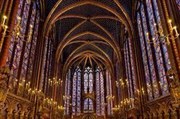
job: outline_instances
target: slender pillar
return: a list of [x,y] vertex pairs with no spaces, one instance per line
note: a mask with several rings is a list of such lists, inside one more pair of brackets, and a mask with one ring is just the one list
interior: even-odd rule
[[8,57],[10,44],[11,36],[11,34],[15,25],[15,22],[18,9],[18,6],[20,2],[20,0],[11,0],[13,3],[11,11],[12,12],[8,14],[10,14],[9,17],[10,15],[8,26],[8,28],[9,26],[8,31],[6,35],[8,37],[5,37],[2,49],[0,56],[0,67],[4,66],[6,63]]

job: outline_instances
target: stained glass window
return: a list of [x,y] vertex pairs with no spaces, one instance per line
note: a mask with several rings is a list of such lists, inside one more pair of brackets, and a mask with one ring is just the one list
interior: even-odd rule
[[[78,67],[75,70],[73,74],[72,80],[70,80],[72,76],[67,74],[66,78],[65,95],[72,95],[72,115],[78,115],[82,113],[91,113],[96,112],[97,115],[100,116],[104,116],[105,114],[106,103],[105,100],[105,91],[109,92],[106,94],[111,95],[112,95],[111,82],[111,77],[109,71],[107,75],[106,74],[103,70],[98,67],[94,70],[90,67],[89,66],[82,70]],[[71,102],[66,99],[64,102],[65,109],[65,113],[66,115],[70,114],[69,111],[70,103]],[[113,102],[112,101],[108,101],[110,102],[107,102],[108,106],[108,109],[110,113],[109,115],[113,114],[112,113]],[[88,96],[92,96],[94,95],[95,96],[95,100]],[[104,83],[107,83],[108,86],[106,88]],[[70,89],[72,89],[72,94],[70,94]],[[82,93],[84,96],[84,98],[81,97]],[[107,76],[106,80],[103,78]],[[73,83],[70,85],[71,81]],[[95,101],[97,102],[95,104],[94,100]],[[82,74],[82,78],[81,76]]]
[[[26,1],[25,0],[25,4],[23,13],[21,19],[21,37],[19,39],[15,39],[17,40],[16,52],[15,56],[14,67],[16,64],[16,68],[14,69],[14,73],[16,74],[18,73],[18,69],[19,65],[21,58],[20,60],[22,53],[21,55],[23,49],[22,49],[25,42],[27,41],[25,41],[26,35],[25,37],[26,33],[25,35],[26,29],[26,27],[29,27],[27,24],[29,13],[30,4]],[[27,65],[28,57],[28,52],[25,52],[24,56],[26,56],[23,58],[24,60],[23,64],[24,62],[26,66]],[[22,69],[22,71],[26,70],[27,67],[21,67],[26,69]],[[28,48],[29,50],[29,45]]]
[[81,112],[81,71],[79,67],[78,66],[75,72],[74,71],[73,80],[73,87],[72,102],[72,110],[73,114],[80,114]]
[[[32,43],[34,39],[32,39],[32,34],[31,36],[27,36],[25,44],[25,49],[23,61],[21,73],[21,79],[22,77],[25,78],[27,69],[28,67],[28,59],[31,57],[29,57],[31,53],[31,43]],[[33,8],[30,21],[31,28],[29,25],[28,32],[32,32],[34,26],[36,14],[36,4],[33,4]],[[28,35],[30,35],[29,33]],[[35,45],[34,43],[33,45]]]
[[92,99],[88,98],[86,100],[85,98],[84,105],[84,113],[89,113],[93,112],[93,103]]
[[128,92],[129,98],[134,98],[134,91],[137,87],[136,88],[135,70],[133,57],[132,48],[131,40],[128,38],[126,38],[126,41],[124,43],[124,57],[125,61],[126,73],[126,77],[127,79],[125,80],[128,87]]
[[[93,91],[93,72],[92,68],[88,67],[86,67],[84,73],[84,93],[92,93]],[[87,112],[92,112],[93,110],[93,101],[90,99],[86,99],[84,102],[84,110],[85,114]]]
[[34,60],[35,62],[34,56],[35,58],[35,52],[37,40],[38,35],[39,27],[40,14],[38,10],[36,10],[36,18],[34,24],[34,29],[32,30],[34,30],[31,43],[31,46],[29,59],[29,63],[28,68],[29,66],[28,70],[28,74],[27,72],[28,77],[26,78],[30,79],[32,75],[33,65]]
[[77,113],[80,114],[81,112],[81,71],[78,67],[77,74]]
[[[30,79],[32,74],[32,68],[34,60],[35,50],[37,39],[38,31],[39,19],[40,15],[37,6],[38,3],[34,2],[30,2],[26,0],[20,0],[20,3],[18,7],[17,18],[15,22],[15,28],[17,28],[17,24],[20,23],[20,36],[15,38],[15,31],[13,31],[12,40],[11,38],[11,43],[9,51],[9,55],[7,63],[8,63],[15,77],[17,77],[18,72],[20,72],[20,79],[26,79],[26,78]],[[30,8],[30,4],[33,4],[33,7],[32,12],[29,12]],[[20,62],[22,62],[22,67],[19,71]],[[30,28],[32,33],[31,35],[25,33],[30,33]],[[30,22],[30,24],[27,24],[29,18]],[[31,24],[31,28],[30,26]],[[24,49],[24,53],[23,51]],[[32,14],[29,14],[30,13]],[[30,41],[27,41],[28,40]]]
[[[13,55],[14,45],[14,39],[15,41],[14,37],[12,37],[11,42],[10,49],[9,50],[9,54],[8,61],[7,61],[9,65],[10,65],[11,65],[11,61],[13,56],[11,55]],[[25,0],[20,0],[20,5],[19,3],[18,9],[17,16],[21,16],[21,14],[23,11],[23,1]],[[16,19],[15,24],[17,24],[18,19]],[[11,67],[12,66],[10,66],[10,67]]]
[[145,74],[146,84],[147,82],[148,93],[149,99],[152,99],[152,89],[150,83],[151,85],[151,81],[149,75],[150,77],[150,70],[148,64],[148,55],[146,51],[146,44],[144,40],[143,30],[142,26],[141,22],[142,24],[142,20],[139,13],[138,12],[137,17],[138,27],[140,39],[141,45],[142,54],[144,67]]
[[[24,37],[20,38],[16,38],[15,40],[15,37],[12,37],[11,42],[10,50],[9,50],[10,52],[8,60],[9,60],[10,68],[12,68],[13,73],[15,76],[15,77],[17,76],[20,60],[21,55],[22,51]],[[26,24],[27,26],[27,21],[29,10],[29,2],[28,4],[25,0],[21,0],[19,5],[18,8],[18,12],[16,21],[15,25],[16,24],[19,22],[21,23],[20,26],[21,27],[20,32],[22,36],[25,34]],[[20,19],[22,20],[18,20],[18,17],[22,18]]]
[[44,57],[43,64],[44,64],[43,67],[42,72],[43,72],[41,77],[43,78],[40,80],[44,80],[45,81],[43,91],[45,91],[46,92],[48,88],[48,80],[49,82],[48,77],[49,79],[48,75],[49,77],[48,73],[48,69],[49,63],[48,65],[49,61],[48,63],[49,59],[49,57],[50,55],[48,51],[50,51],[50,45],[49,44],[50,40],[47,40],[45,43]]
[[103,75],[102,69],[101,69],[98,67],[97,66],[96,73],[96,114],[100,116],[100,115],[104,115],[105,110],[105,106],[104,108],[105,105],[105,101],[104,90],[104,80],[105,82]]
[[180,11],[180,0],[176,0],[176,2],[178,6],[178,7]]
[[[111,82],[111,76],[108,70],[106,70],[106,83],[107,87],[106,88],[107,92],[107,96],[112,96],[112,89],[111,85],[112,87]],[[108,115],[112,115],[113,113],[112,109],[113,105],[113,104],[112,100],[107,100],[107,113]]]
[[73,80],[72,83],[73,81],[73,86],[72,99],[72,113],[75,114],[76,114],[76,96],[77,98],[76,94],[77,90],[76,92],[77,88],[76,89],[77,85],[76,87],[77,83],[77,72],[75,72],[73,76]]
[[100,109],[101,111],[101,103],[100,100],[101,102],[100,97],[100,78],[98,77],[100,77],[99,73],[99,69],[96,69],[96,111],[97,115],[100,115],[101,113]]
[[[167,51],[167,47],[165,43],[165,40],[162,40],[161,37],[163,35],[163,31],[158,7],[157,2],[156,0],[146,0],[146,2],[147,3],[141,5],[140,12],[137,13],[137,17],[139,36],[140,36],[141,48],[143,60],[145,75],[146,81],[146,85],[149,98],[151,101],[151,99],[159,97],[161,94],[159,91],[160,88],[162,95],[164,95],[168,93],[167,84],[167,78],[165,74],[167,74],[165,72],[171,67],[169,61],[169,57]],[[146,10],[144,6],[146,4],[147,8]]]
[[105,109],[104,105],[105,106],[104,92],[104,79],[102,71],[100,73],[100,90],[102,91],[100,91],[101,105],[101,115],[102,115],[106,114],[104,113]]
[[70,68],[66,76],[65,88],[66,86],[65,91],[64,103],[65,111],[65,115],[68,115],[69,114],[70,102],[71,97],[70,94],[70,83],[71,85],[70,79],[71,75],[71,71]]

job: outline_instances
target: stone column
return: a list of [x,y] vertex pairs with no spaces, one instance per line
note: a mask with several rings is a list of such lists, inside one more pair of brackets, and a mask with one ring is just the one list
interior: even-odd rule
[[9,37],[5,37],[2,49],[0,56],[0,67],[3,67],[6,63],[8,57],[10,44],[12,32],[14,27],[17,13],[18,9],[18,6],[20,2],[20,0],[13,0],[13,4],[10,15],[9,14],[9,18],[10,16],[8,26],[8,31],[6,35],[7,36]]

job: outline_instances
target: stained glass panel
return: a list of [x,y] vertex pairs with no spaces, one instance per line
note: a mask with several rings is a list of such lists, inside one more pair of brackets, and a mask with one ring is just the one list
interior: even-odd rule
[[73,79],[73,86],[72,99],[72,113],[75,114],[76,114],[76,109],[77,103],[76,105],[76,100],[77,94],[76,96],[77,92],[76,94],[77,90],[77,72],[74,72]]
[[[24,54],[22,67],[21,74],[21,78],[24,77],[25,79],[27,69],[28,67],[28,59],[30,59],[30,57],[29,57],[31,53],[31,48],[30,50],[31,46],[32,42],[33,42],[32,35],[31,36],[27,36],[25,44],[26,45],[25,48],[25,53]],[[28,31],[29,33],[32,32],[35,21],[36,13],[36,4],[33,4],[33,8],[31,16],[30,23],[31,26],[26,26],[28,27]]]
[[87,98],[86,100],[85,98],[84,105],[84,113],[89,113],[93,112],[93,103],[92,99]]
[[176,2],[178,6],[178,7],[180,11],[180,0],[176,0]]
[[[85,71],[81,71],[79,67],[77,67],[73,75],[72,86],[72,114],[74,115],[78,115],[82,113],[81,111],[82,109],[84,113],[88,113],[93,112],[96,110],[96,114],[99,116],[101,116],[105,115],[105,90],[108,90],[109,93],[108,94],[112,95],[112,90],[110,89],[109,88],[111,88],[111,80],[109,72],[106,79],[108,79],[108,88],[104,87],[105,80],[104,79],[103,70],[98,67],[94,70],[90,67],[87,67],[83,70]],[[95,98],[96,104],[95,106],[94,103],[89,97],[86,97],[86,99],[81,98],[81,94],[85,94],[83,95],[89,94],[87,95],[95,94],[96,100]],[[110,101],[108,102],[110,114],[112,114],[112,101]],[[64,91],[69,94],[71,93],[67,91],[71,90],[70,89],[70,85],[69,87],[66,80],[66,88],[67,90]],[[68,100],[65,100],[64,103],[65,108],[69,108],[69,104]],[[69,109],[66,109],[64,113],[69,114],[67,110]],[[81,86],[82,83],[84,87]],[[84,101],[82,106],[82,101]],[[83,77],[80,76],[82,75]],[[83,109],[80,108],[82,107]],[[69,79],[65,79],[67,80]],[[94,89],[95,87],[95,91]],[[95,80],[94,79],[95,77]],[[94,83],[95,82],[95,85]]]
[[148,57],[146,50],[146,48],[143,35],[143,29],[142,28],[140,15],[138,12],[137,17],[138,29],[140,38],[141,46],[142,55],[144,67],[145,75],[147,86],[148,92],[147,90],[149,98],[150,99],[152,99],[152,89],[150,83],[151,85],[150,78],[150,73],[149,75],[150,71],[148,65],[147,59],[148,61],[147,55]]
[[146,0],[144,4],[146,4],[147,8],[145,11],[143,3],[141,6],[140,12],[137,13],[138,29],[140,38],[142,55],[143,59],[144,68],[146,80],[147,88],[149,99],[153,99],[152,98],[153,95],[155,99],[156,98],[160,96],[159,90],[160,88],[162,92],[162,96],[168,93],[167,82],[166,71],[171,68],[170,62],[169,61],[169,57],[167,51],[167,47],[164,40],[161,39],[161,36],[163,36],[163,30],[159,11],[157,3],[157,0]]
[[[111,78],[110,74],[108,70],[106,70],[106,81],[107,87],[106,88],[107,92],[107,96],[112,96],[111,82]],[[112,100],[107,100],[107,113],[108,115],[112,115],[113,113],[112,109],[113,105],[113,104]]]

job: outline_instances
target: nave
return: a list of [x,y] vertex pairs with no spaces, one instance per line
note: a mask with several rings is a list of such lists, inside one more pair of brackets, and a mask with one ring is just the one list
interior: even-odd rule
[[180,0],[0,0],[0,119],[180,119],[180,21]]

